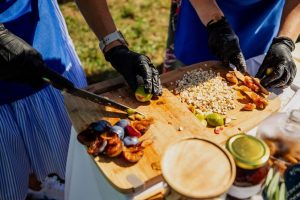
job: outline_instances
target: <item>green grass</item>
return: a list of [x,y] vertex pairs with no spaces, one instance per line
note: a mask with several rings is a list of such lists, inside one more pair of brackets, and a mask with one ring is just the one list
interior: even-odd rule
[[[156,66],[160,65],[163,61],[165,46],[166,43],[170,1],[144,0],[108,0],[110,10],[118,29],[122,31],[130,45],[131,50],[144,54],[150,57],[152,61]],[[117,75],[116,71],[107,63],[98,47],[98,40],[88,26],[81,15],[74,2],[70,2],[60,5],[61,9],[66,21],[70,35],[75,45],[76,51],[80,58],[89,82],[90,83],[98,82],[113,77]]]

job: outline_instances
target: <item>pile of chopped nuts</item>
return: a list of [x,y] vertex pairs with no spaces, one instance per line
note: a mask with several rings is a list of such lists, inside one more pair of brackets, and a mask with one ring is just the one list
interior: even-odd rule
[[195,107],[197,112],[204,113],[204,114],[211,113],[217,113],[225,115],[227,111],[234,109],[236,106],[235,104],[236,92],[234,89],[227,85],[226,81],[218,74],[211,70],[207,71],[200,69],[196,69],[186,73],[181,80],[177,80],[176,83],[175,94],[179,94],[182,102],[186,102],[187,104]]

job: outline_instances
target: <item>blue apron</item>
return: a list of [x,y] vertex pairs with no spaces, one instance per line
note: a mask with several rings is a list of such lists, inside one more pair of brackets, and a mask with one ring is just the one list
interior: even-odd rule
[[[242,51],[246,59],[265,53],[268,49],[272,41],[273,37],[277,35],[279,28],[281,16],[284,4],[284,0],[216,0],[219,6],[228,20],[231,26],[239,38]],[[193,64],[198,62],[210,60],[218,60],[215,56],[211,54],[208,48],[207,32],[205,27],[200,20],[195,10],[192,6],[189,0],[183,0],[177,22],[174,45],[174,51],[177,58],[182,62],[187,65]]]
[[[65,71],[66,67],[70,62],[70,57],[66,50],[65,43],[63,40],[61,27],[58,22],[56,10],[50,0],[6,0],[0,2],[0,22],[4,24],[7,29],[16,35],[20,37],[39,51],[47,65],[54,70],[61,74]],[[44,88],[34,89],[29,85],[15,82],[10,82],[0,81],[0,105],[9,103],[31,95]]]

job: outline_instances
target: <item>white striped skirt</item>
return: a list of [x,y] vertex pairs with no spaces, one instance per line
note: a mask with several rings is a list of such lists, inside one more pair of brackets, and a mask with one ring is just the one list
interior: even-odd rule
[[[30,96],[12,103],[0,106],[0,200],[19,200],[25,199],[28,188],[28,177],[30,173],[34,172],[37,176],[39,180],[43,180],[49,173],[56,173],[62,178],[64,178],[69,140],[71,128],[71,123],[64,105],[64,101],[60,91],[50,86]],[[83,87],[87,85],[83,71],[80,66],[73,66],[69,71],[62,74],[74,83],[78,87]]]

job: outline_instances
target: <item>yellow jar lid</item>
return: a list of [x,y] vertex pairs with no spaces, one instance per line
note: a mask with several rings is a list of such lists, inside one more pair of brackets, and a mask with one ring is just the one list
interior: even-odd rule
[[237,166],[244,169],[255,169],[265,165],[268,160],[270,156],[270,151],[267,145],[261,140],[255,137],[248,135],[242,134],[238,134],[229,138],[226,144],[226,147],[230,153],[231,153],[235,160]]

